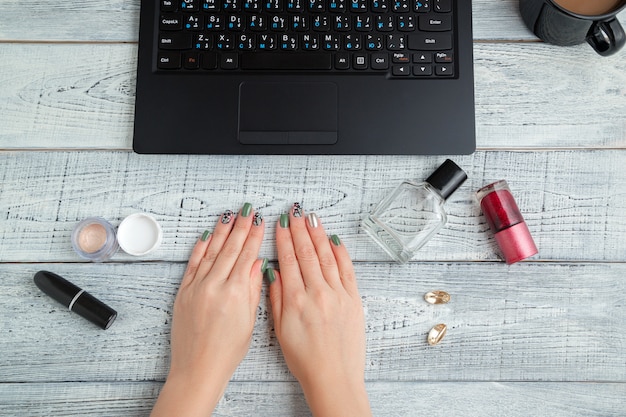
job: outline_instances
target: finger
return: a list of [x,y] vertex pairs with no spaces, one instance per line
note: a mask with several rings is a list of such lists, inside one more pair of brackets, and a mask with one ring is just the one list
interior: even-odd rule
[[209,230],[206,230],[197,241],[193,249],[191,254],[181,283],[181,287],[185,287],[189,285],[193,282],[206,250],[210,243],[211,237]]
[[300,268],[295,252],[290,227],[290,214],[282,214],[276,228],[276,242],[279,266],[282,272],[283,282],[282,287],[286,294],[293,294],[298,291],[304,290],[304,283],[302,279]]
[[264,273],[267,267],[268,259],[257,259],[253,264],[250,271],[248,276],[249,280],[249,284],[251,297],[251,314],[255,314],[260,302],[263,278]]
[[[229,235],[219,253],[211,270],[224,280],[229,278],[237,261],[241,254],[251,229],[253,217],[252,212],[252,207],[250,203],[245,203],[240,210],[238,215],[235,220]],[[247,256],[250,261],[248,268],[251,266],[252,261],[258,257],[258,249],[250,259],[251,254],[247,250]]]
[[318,216],[314,213],[309,213],[306,217],[306,222],[309,234],[315,248],[323,276],[327,283],[333,288],[341,286],[338,268],[334,252],[332,251],[331,244]]
[[[263,219],[263,217],[258,211],[252,215],[252,225],[234,266],[232,269],[231,279],[236,280],[241,280],[241,284],[249,283],[250,272],[253,267],[253,264],[258,261],[258,257],[263,239],[265,225]],[[262,277],[262,273],[259,274],[260,280]],[[260,281],[259,282],[259,292],[260,290]]]
[[226,210],[220,217],[211,236],[210,244],[208,246],[202,259],[195,276],[204,277],[208,274],[228,237],[232,228],[235,215],[231,210]]
[[280,328],[282,316],[283,282],[281,278],[281,274],[276,270],[269,268],[266,271],[265,276],[269,283],[270,297],[270,302],[272,310],[272,314],[274,319],[274,328],[276,334],[280,334]]
[[342,284],[346,291],[353,296],[359,296],[356,278],[352,261],[345,247],[337,235],[332,235],[330,239],[331,247],[338,265],[339,275]]
[[321,285],[324,281],[317,253],[308,231],[302,209],[298,203],[295,203],[291,210],[290,223],[290,229],[293,241],[293,245],[304,283],[306,288],[310,288]]

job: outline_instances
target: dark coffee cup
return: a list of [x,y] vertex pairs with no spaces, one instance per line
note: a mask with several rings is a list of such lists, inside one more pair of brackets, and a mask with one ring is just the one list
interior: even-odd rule
[[526,25],[537,37],[551,44],[566,46],[581,44],[587,41],[598,54],[605,56],[612,55],[626,44],[626,36],[623,28],[615,16],[626,7],[626,0],[618,1],[589,0],[585,2],[573,0],[520,0],[519,4],[522,17]]

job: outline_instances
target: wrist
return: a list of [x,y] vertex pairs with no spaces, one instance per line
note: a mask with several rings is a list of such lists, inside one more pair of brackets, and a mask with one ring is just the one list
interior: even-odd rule
[[371,410],[363,376],[356,378],[351,378],[333,373],[329,373],[325,375],[318,375],[301,382],[302,387],[308,404],[314,416],[333,417],[333,416],[350,417],[358,417],[371,416]]
[[187,417],[205,417],[211,414],[219,401],[223,395],[228,383],[228,378],[216,377],[212,378],[208,372],[202,376],[179,372],[170,372],[160,393],[156,404],[152,412],[151,417],[170,417],[173,415],[183,415]]

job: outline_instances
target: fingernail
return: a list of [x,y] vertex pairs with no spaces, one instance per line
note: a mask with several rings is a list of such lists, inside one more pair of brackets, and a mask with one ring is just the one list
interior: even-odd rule
[[264,275],[267,281],[271,284],[275,281],[276,278],[274,270],[271,268],[267,268]]
[[293,204],[293,208],[292,209],[294,218],[295,217],[302,217],[302,208],[300,204],[300,203],[297,202]]
[[336,246],[340,246],[341,245],[341,241],[339,237],[338,236],[333,234],[330,239],[331,239],[332,243]]
[[241,215],[244,217],[248,217],[250,214],[252,209],[252,205],[249,203],[245,203],[242,208],[241,211]]
[[283,228],[288,228],[289,226],[289,215],[287,214],[281,214],[280,219],[280,227]]
[[228,211],[224,212],[221,218],[221,223],[226,224],[230,223],[234,215],[234,213],[230,210],[226,210]]
[[254,226],[260,226],[263,220],[263,217],[261,213],[257,211],[254,215],[253,222],[252,222]]
[[311,213],[307,215],[307,217],[309,224],[312,228],[317,228],[319,225],[319,220],[318,216],[314,213]]
[[209,230],[205,230],[201,237],[201,241],[206,241],[210,235],[210,231]]
[[267,258],[264,258],[261,267],[261,272],[264,273],[265,273],[268,267],[268,264],[269,262]]

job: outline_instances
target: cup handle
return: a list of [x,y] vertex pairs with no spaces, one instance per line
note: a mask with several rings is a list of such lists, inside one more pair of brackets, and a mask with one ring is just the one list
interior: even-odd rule
[[586,40],[593,48],[597,53],[603,56],[608,56],[613,54],[623,47],[626,42],[626,35],[618,20],[614,18],[608,21],[602,21],[594,22],[589,31]]

